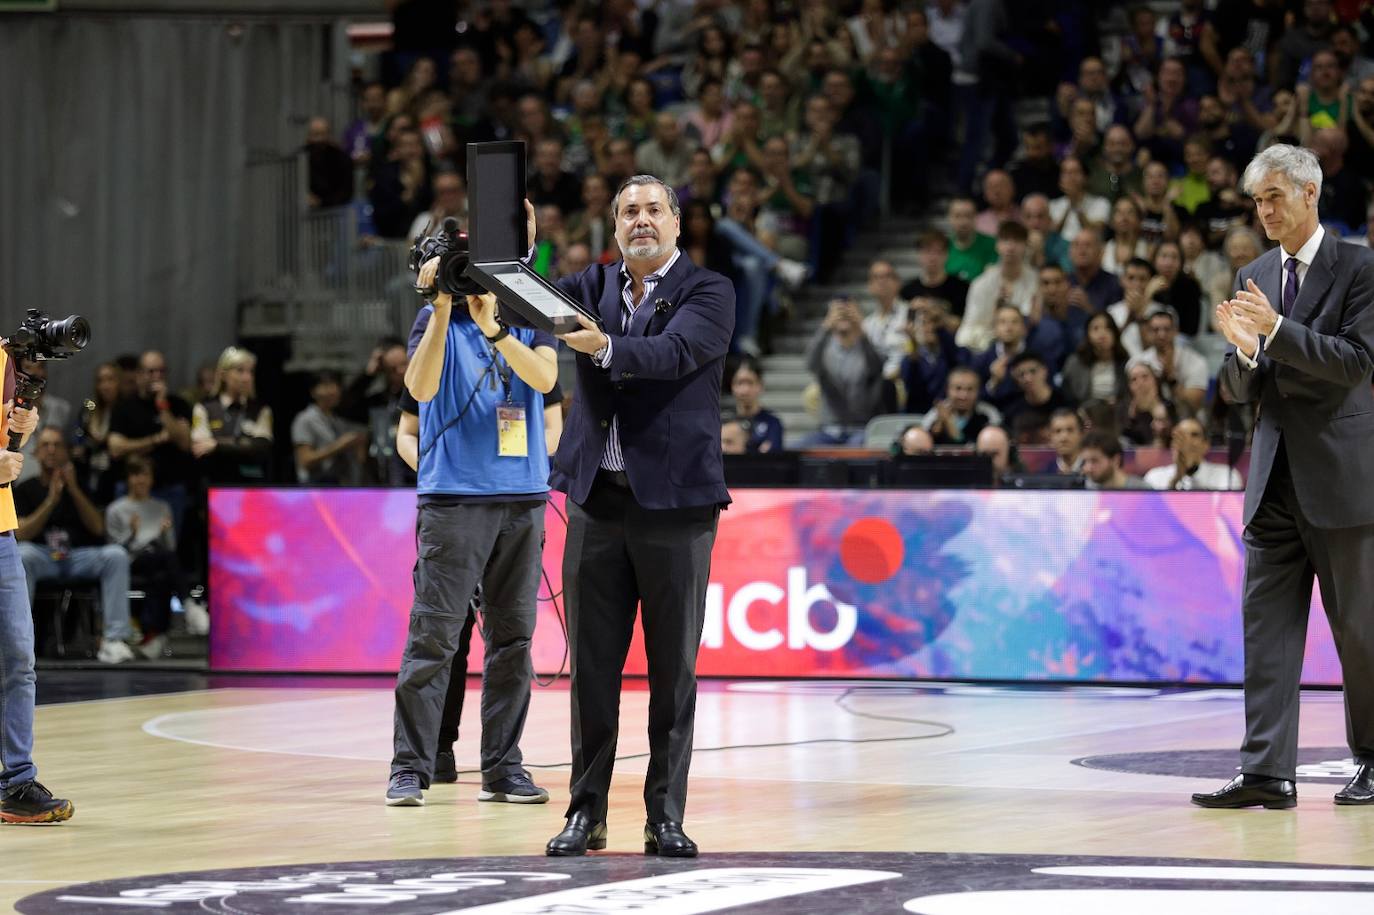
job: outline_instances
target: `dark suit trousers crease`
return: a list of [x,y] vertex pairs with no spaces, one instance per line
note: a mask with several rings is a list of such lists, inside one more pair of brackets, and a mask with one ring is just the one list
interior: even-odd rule
[[1246,732],[1241,754],[1242,772],[1294,780],[1296,776],[1300,683],[1314,575],[1318,584],[1342,668],[1348,744],[1356,759],[1374,763],[1374,605],[1374,526],[1338,529],[1315,529],[1303,515],[1295,493],[1284,440],[1280,439],[1262,501],[1243,537],[1246,549],[1243,607],[1245,658],[1244,669]]
[[632,636],[637,604],[641,604],[650,694],[648,724],[650,755],[644,790],[647,819],[654,822],[683,820],[692,745],[696,694],[695,666],[704,622],[705,596],[719,510],[716,505],[672,510],[641,509],[629,490],[612,484],[599,477],[584,505],[568,502],[569,525],[562,568],[571,648],[572,768],[569,815],[581,809],[598,822],[605,819],[616,750],[622,673]]
[[430,782],[453,665],[470,612],[470,598],[480,581],[486,598],[482,621],[485,646],[482,703],[481,763],[484,783],[524,770],[519,744],[527,716],[533,672],[530,654],[543,545],[544,504],[530,507],[517,503],[421,505],[417,521],[418,553],[415,571],[415,600],[395,691],[393,774],[404,769],[418,773],[425,787]]

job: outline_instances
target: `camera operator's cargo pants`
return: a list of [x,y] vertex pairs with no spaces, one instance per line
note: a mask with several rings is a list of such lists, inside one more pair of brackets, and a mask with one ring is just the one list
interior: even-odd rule
[[519,743],[529,707],[532,672],[530,648],[536,617],[536,598],[541,571],[546,503],[542,500],[498,503],[420,504],[417,522],[417,560],[414,572],[415,598],[395,692],[393,772],[414,771],[426,788],[432,780],[435,748],[450,677],[450,670],[475,587],[482,583],[485,607],[481,631],[485,648],[481,713],[481,766],[485,785],[523,770]]
[[34,628],[25,574],[13,530],[0,535],[0,790],[36,779],[36,768],[32,760],[35,703]]

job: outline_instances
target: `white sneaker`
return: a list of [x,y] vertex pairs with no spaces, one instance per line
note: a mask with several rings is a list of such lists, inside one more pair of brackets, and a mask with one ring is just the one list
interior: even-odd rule
[[162,658],[167,647],[168,640],[165,634],[159,634],[147,640],[138,646],[137,651],[142,657],[148,660],[158,660]]
[[201,636],[208,635],[210,628],[210,619],[205,603],[197,599],[189,599],[183,602],[184,619],[187,631],[191,635]]
[[101,644],[96,657],[100,663],[114,665],[126,662],[135,659],[135,653],[124,641],[104,639]]
[[810,276],[811,270],[808,265],[791,259],[781,258],[776,265],[775,270],[778,275],[787,286],[793,289],[799,288]]

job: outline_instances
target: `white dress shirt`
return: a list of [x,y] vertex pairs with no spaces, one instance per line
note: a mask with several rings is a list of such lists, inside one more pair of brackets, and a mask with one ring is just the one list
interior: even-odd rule
[[[1281,278],[1279,303],[1271,303],[1276,312],[1280,311],[1284,290],[1288,282],[1286,264],[1290,256],[1297,259],[1296,271],[1299,287],[1299,295],[1309,269],[1325,235],[1325,229],[1319,224],[1316,230],[1294,255],[1281,249],[1280,274]],[[1257,367],[1258,351],[1253,357],[1242,352],[1238,348],[1237,352],[1243,365],[1251,369]],[[1266,350],[1284,319],[1283,315],[1279,313],[1272,331],[1263,341],[1263,346]]]

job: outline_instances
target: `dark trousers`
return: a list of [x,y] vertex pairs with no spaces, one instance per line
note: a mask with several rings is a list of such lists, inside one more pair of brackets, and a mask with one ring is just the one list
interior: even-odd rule
[[616,749],[622,674],[632,635],[637,605],[641,606],[650,693],[648,724],[650,755],[644,790],[647,817],[650,822],[683,821],[693,736],[696,689],[695,665],[703,628],[706,589],[719,512],[717,505],[668,510],[643,510],[621,480],[602,471],[583,506],[569,501],[563,577],[571,651],[572,776],[568,815],[584,810],[597,822],[605,820]]
[[139,608],[140,627],[145,636],[166,633],[169,628],[171,609],[171,597],[176,596],[184,601],[189,595],[178,555],[160,546],[151,545],[131,556],[130,573],[142,587],[145,597]]
[[449,750],[457,742],[466,690],[468,661],[472,634],[477,613],[480,609],[478,598],[474,597],[467,618],[462,627],[452,663],[448,688],[441,716],[438,734],[438,750]]
[[1244,671],[1246,732],[1241,752],[1242,772],[1294,780],[1296,772],[1300,682],[1314,577],[1318,583],[1342,668],[1348,744],[1358,762],[1374,762],[1374,606],[1374,526],[1340,529],[1316,529],[1305,519],[1296,496],[1286,454],[1286,442],[1281,439],[1261,504],[1244,533],[1246,557],[1243,609],[1245,657]]
[[452,665],[471,612],[469,601],[478,584],[482,584],[485,604],[484,631],[486,642],[483,677],[481,759],[484,784],[523,770],[519,743],[528,711],[532,673],[530,646],[536,618],[536,597],[541,565],[545,505],[542,501],[445,505],[421,504],[417,521],[417,561],[414,572],[415,598],[395,693],[393,774],[407,769],[418,774],[424,787],[430,783]]

